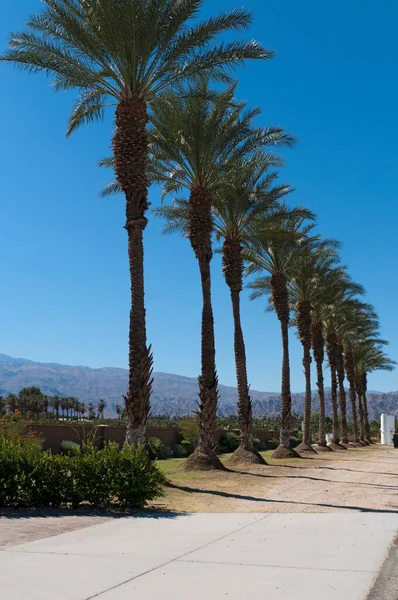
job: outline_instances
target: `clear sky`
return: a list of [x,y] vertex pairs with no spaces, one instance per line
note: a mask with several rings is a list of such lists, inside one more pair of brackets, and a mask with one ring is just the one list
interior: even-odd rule
[[[239,71],[239,96],[253,105],[263,105],[262,125],[279,124],[300,138],[300,146],[286,154],[287,162],[280,179],[293,185],[297,191],[290,201],[307,205],[318,214],[320,232],[343,240],[342,256],[353,277],[367,288],[369,301],[378,308],[382,324],[382,335],[389,339],[391,357],[398,359],[398,325],[396,320],[398,289],[396,266],[398,250],[397,207],[398,39],[396,32],[398,6],[394,0],[337,0],[328,3],[317,0],[246,0],[243,4],[253,12],[256,20],[250,35],[278,53],[274,60],[249,65]],[[74,95],[53,92],[45,77],[26,74],[1,65],[0,111],[1,237],[0,352],[41,361],[78,365],[127,367],[129,289],[123,198],[100,199],[98,193],[109,175],[96,167],[97,159],[108,154],[112,132],[112,113],[104,124],[83,128],[67,141],[64,130]],[[161,235],[161,223],[152,217],[145,236],[148,336],[155,353],[155,370],[190,376],[199,374],[200,294],[198,271],[187,240]],[[254,390],[279,391],[281,347],[276,315],[264,313],[261,301],[249,302],[247,292],[243,292],[243,322],[247,345],[249,377]],[[213,266],[218,371],[221,384],[235,385],[231,307],[218,256]],[[21,29],[28,14],[40,8],[40,0],[2,0],[2,17],[0,21],[0,47],[5,48],[9,30]],[[302,391],[304,386],[299,345],[292,330],[292,390]],[[398,372],[374,374],[370,379],[370,388],[386,391],[398,389]],[[206,0],[206,15],[242,5],[238,0]],[[152,203],[159,203],[159,192],[151,191]]]

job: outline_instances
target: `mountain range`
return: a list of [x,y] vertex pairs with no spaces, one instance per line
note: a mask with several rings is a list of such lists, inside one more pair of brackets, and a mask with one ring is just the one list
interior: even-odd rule
[[[113,416],[116,404],[122,404],[122,395],[126,393],[128,378],[127,370],[118,368],[106,367],[97,369],[81,366],[71,366],[54,363],[41,363],[21,358],[14,358],[0,353],[0,396],[19,392],[22,388],[34,385],[40,387],[43,392],[49,395],[74,396],[83,402],[97,403],[100,398],[104,398],[107,402],[106,416]],[[154,376],[154,384],[151,402],[153,415],[184,416],[196,410],[198,396],[197,379],[171,374],[156,372]],[[372,391],[368,393],[369,416],[372,419],[376,419],[384,412],[398,416],[398,392],[383,393]],[[251,397],[253,404],[253,413],[254,417],[279,415],[280,410],[280,394],[276,392],[262,392],[251,390]],[[220,385],[219,415],[226,416],[236,414],[237,388]],[[304,393],[292,394],[293,411],[302,415],[304,404]],[[326,412],[331,415],[330,391],[326,389]],[[316,393],[314,391],[313,410],[317,410],[319,406]]]

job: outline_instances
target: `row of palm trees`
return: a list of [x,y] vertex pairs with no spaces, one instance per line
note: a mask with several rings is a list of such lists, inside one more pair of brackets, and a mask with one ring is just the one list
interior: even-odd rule
[[384,353],[374,309],[361,300],[363,290],[353,282],[339,261],[337,242],[323,239],[314,230],[314,214],[302,207],[290,208],[285,201],[292,187],[277,183],[277,170],[283,163],[275,148],[294,146],[294,138],[279,127],[258,128],[260,109],[251,109],[236,99],[236,85],[231,78],[231,70],[246,61],[270,59],[273,55],[256,42],[225,41],[227,33],[247,29],[252,21],[251,13],[241,8],[199,22],[197,17],[204,0],[73,0],[44,0],[41,12],[30,18],[25,31],[11,35],[9,49],[0,58],[30,72],[46,71],[57,90],[78,89],[79,96],[69,121],[68,136],[83,124],[102,120],[107,106],[116,106],[113,157],[100,163],[113,166],[116,177],[104,193],[119,191],[125,195],[131,290],[129,341],[129,382],[125,403],[128,421],[127,442],[145,444],[152,383],[152,353],[146,337],[143,233],[147,224],[148,188],[153,182],[162,185],[164,196],[172,195],[173,203],[154,212],[166,219],[166,231],[181,230],[188,238],[198,263],[203,298],[199,395],[199,441],[197,451],[188,459],[186,468],[222,467],[216,455],[215,437],[218,389],[215,352],[214,321],[211,299],[211,265],[214,239],[222,241],[223,272],[231,293],[233,317],[241,444],[235,460],[263,461],[253,448],[252,413],[240,309],[244,273],[257,278],[250,281],[254,297],[267,296],[280,322],[283,347],[281,437],[276,456],[290,455],[291,403],[289,352],[289,326],[293,320],[302,343],[306,388],[303,451],[310,451],[311,391],[311,349],[316,363],[321,410],[319,447],[325,447],[323,364],[325,350],[330,364],[335,444],[346,439],[346,400],[343,379],[348,378],[354,423],[357,404],[361,423],[356,425],[355,439],[367,436],[366,375],[374,369],[394,366]]
[[24,418],[44,419],[53,418],[57,420],[78,420],[103,418],[107,403],[104,399],[100,399],[96,405],[91,402],[87,404],[79,401],[76,397],[69,397],[51,396],[44,394],[37,386],[32,386],[27,388],[23,388],[18,394],[8,394],[6,397],[0,396],[0,417],[7,414],[12,415],[19,414]]

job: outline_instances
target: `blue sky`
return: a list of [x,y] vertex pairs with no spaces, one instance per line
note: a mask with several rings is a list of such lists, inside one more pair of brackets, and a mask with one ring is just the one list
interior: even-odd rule
[[[253,105],[263,105],[262,125],[279,124],[300,138],[299,146],[286,154],[287,162],[280,179],[293,185],[297,191],[290,201],[307,205],[318,214],[320,232],[343,240],[342,256],[353,277],[367,288],[367,298],[378,308],[382,324],[382,335],[390,339],[390,354],[398,359],[398,327],[396,318],[398,237],[397,172],[398,40],[396,33],[398,7],[393,0],[376,3],[366,0],[323,2],[316,0],[248,0],[243,4],[253,12],[256,20],[250,35],[278,53],[274,60],[249,65],[239,71],[239,96]],[[129,288],[123,198],[100,199],[98,193],[109,175],[96,167],[97,159],[108,154],[112,132],[112,113],[104,124],[84,128],[67,141],[64,130],[74,95],[53,92],[44,76],[30,76],[2,64],[0,97],[1,237],[0,352],[32,359],[77,365],[126,367]],[[197,268],[187,240],[161,235],[161,223],[152,218],[145,234],[148,337],[154,348],[156,370],[194,377],[199,374],[200,292]],[[264,314],[262,302],[250,302],[245,291],[242,309],[247,345],[249,376],[253,389],[279,391],[281,350],[278,324],[274,314]],[[232,320],[228,293],[217,256],[212,265],[219,382],[235,385]],[[21,29],[28,14],[40,8],[40,0],[3,0],[0,27],[1,48],[5,48],[9,31]],[[292,330],[292,390],[304,390],[300,347]],[[381,373],[370,376],[370,388],[386,391],[398,388],[398,373]],[[241,5],[238,0],[205,1],[206,15]],[[151,191],[151,202],[159,203],[158,191]]]

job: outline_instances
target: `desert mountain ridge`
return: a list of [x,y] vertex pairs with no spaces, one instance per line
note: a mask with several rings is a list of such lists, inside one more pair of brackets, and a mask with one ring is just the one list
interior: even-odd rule
[[[0,353],[0,396],[18,392],[22,388],[34,385],[40,387],[43,392],[50,395],[75,396],[81,401],[97,403],[101,397],[107,401],[107,416],[113,416],[116,404],[121,402],[127,388],[128,374],[127,370],[113,367],[106,367],[95,369],[84,366],[72,366],[53,363],[41,363],[22,358],[15,358]],[[174,416],[182,416],[193,413],[196,409],[198,396],[197,379],[168,373],[155,372],[153,391],[151,402],[152,414]],[[385,393],[370,391],[368,395],[369,415],[371,419],[378,418],[382,412],[398,415],[398,391]],[[254,417],[275,416],[280,412],[280,394],[276,392],[263,392],[251,390]],[[237,391],[235,387],[220,385],[219,415],[226,416],[236,414]],[[304,404],[304,393],[292,393],[293,411],[302,415]],[[326,390],[327,413],[331,414],[329,390]],[[313,398],[313,409],[318,410],[317,394],[314,389]]]

